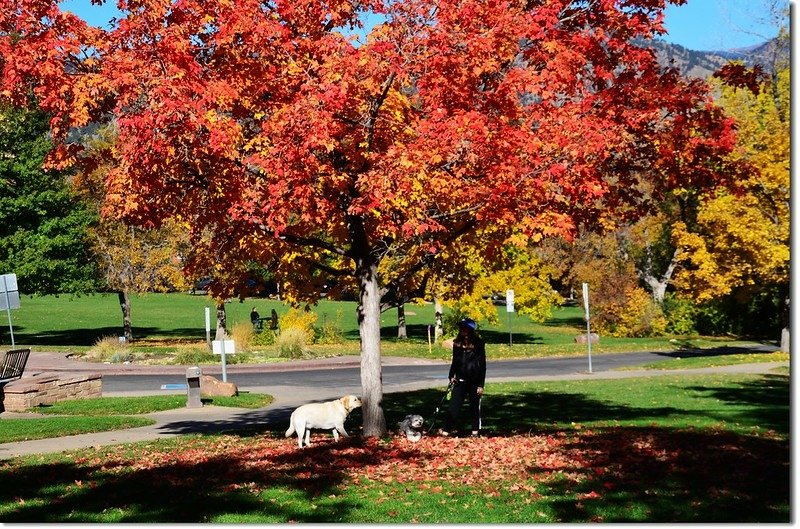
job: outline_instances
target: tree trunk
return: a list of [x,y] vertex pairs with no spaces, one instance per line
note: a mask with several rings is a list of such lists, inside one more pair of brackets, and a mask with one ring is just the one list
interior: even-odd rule
[[226,312],[224,300],[222,301],[216,301],[216,316],[217,324],[216,331],[215,340],[224,340],[227,338],[226,325]]
[[653,298],[657,303],[663,303],[667,287],[672,278],[678,262],[679,250],[675,249],[673,256],[665,271],[658,276],[653,269],[653,263],[650,254],[651,253],[648,249],[648,256],[644,264],[643,269],[636,269],[641,280],[645,282],[650,287]]
[[387,429],[382,403],[383,398],[381,364],[380,333],[380,296],[377,272],[377,264],[366,258],[357,268],[356,273],[359,284],[360,300],[357,311],[361,344],[361,371],[363,426],[363,436],[368,437],[381,437],[386,433]]
[[438,297],[434,298],[435,318],[435,332],[434,337],[436,343],[440,342],[443,336],[443,307]]
[[123,335],[125,338],[126,342],[132,342],[133,340],[131,318],[131,310],[129,296],[128,292],[124,290],[118,292],[118,297],[122,313],[123,323]]
[[407,339],[407,331],[404,304],[400,303],[397,308],[398,326],[398,332],[397,337],[400,339]]

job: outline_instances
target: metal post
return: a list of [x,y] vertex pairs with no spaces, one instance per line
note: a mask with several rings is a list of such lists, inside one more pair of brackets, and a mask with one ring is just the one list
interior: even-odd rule
[[590,321],[587,317],[587,335],[588,353],[589,369],[589,373],[592,373],[592,355],[591,336],[590,325]]
[[212,343],[212,353],[221,355],[222,376],[223,382],[227,382],[226,355],[228,352],[235,355],[235,344],[233,340],[214,340]]
[[205,320],[206,338],[209,349],[212,348],[210,330],[211,332],[210,317],[210,308],[205,306]]
[[587,324],[587,343],[588,351],[589,373],[592,373],[592,366],[591,343],[590,316],[589,305],[589,300],[588,283],[583,282],[582,286],[583,290],[583,295],[585,310],[585,317]]
[[11,346],[13,350],[15,347],[15,341],[13,331],[13,326],[11,312],[11,302],[7,283],[7,279],[5,275],[3,275],[3,281],[4,291],[6,299],[6,307],[9,325],[9,328],[11,340]]
[[514,289],[507,289],[506,294],[506,309],[509,315],[509,347],[513,346],[512,329],[512,318],[514,311]]
[[513,314],[512,312],[508,312],[509,324],[509,346],[512,347],[513,345],[513,340],[512,335],[513,337],[512,330],[512,318]]
[[222,380],[223,382],[227,382],[226,360],[226,353],[224,343],[223,344],[221,355],[222,375]]

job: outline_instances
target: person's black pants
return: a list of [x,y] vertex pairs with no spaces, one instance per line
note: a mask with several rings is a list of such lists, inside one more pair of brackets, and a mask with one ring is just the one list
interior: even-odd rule
[[459,414],[464,400],[468,398],[469,404],[472,428],[473,431],[479,431],[481,427],[480,406],[481,397],[477,393],[477,385],[467,381],[458,381],[454,386],[452,390],[448,411],[445,422],[444,429],[449,432],[453,431],[458,419]]

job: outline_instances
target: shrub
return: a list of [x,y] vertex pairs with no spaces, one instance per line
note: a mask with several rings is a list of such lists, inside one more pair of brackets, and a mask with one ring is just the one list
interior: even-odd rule
[[680,298],[669,292],[666,296],[662,305],[663,311],[667,321],[667,332],[677,335],[691,335],[697,332],[695,320],[697,315],[697,308],[692,300]]
[[699,333],[707,335],[723,335],[730,334],[771,339],[779,336],[781,328],[781,309],[783,305],[783,296],[777,288],[753,295],[744,294],[742,300],[734,294],[710,301],[697,306],[696,326]]
[[256,347],[261,346],[270,346],[275,344],[276,340],[276,335],[274,331],[265,328],[259,332],[254,334],[251,340],[251,345]]
[[207,363],[213,363],[217,361],[216,355],[213,354],[205,344],[201,345],[178,345],[176,349],[176,362],[181,365],[191,365]]
[[118,336],[105,336],[98,339],[93,347],[86,352],[86,356],[87,360],[99,362],[114,362],[115,357],[119,363],[126,360],[119,360],[123,358],[127,360],[132,359],[132,354],[129,345],[125,342],[120,342]]
[[282,329],[276,340],[276,344],[279,350],[281,356],[294,359],[307,357],[309,352],[307,347],[308,335],[306,331],[298,327],[290,327]]
[[234,340],[236,347],[237,353],[247,351],[250,349],[255,333],[252,324],[248,322],[245,322],[234,325],[230,334],[230,339]]
[[322,326],[316,329],[314,343],[323,344],[341,344],[345,342],[344,334],[339,324],[342,315],[341,310],[337,311],[335,322],[326,318],[324,316]]
[[292,307],[280,320],[280,336],[290,329],[296,329],[301,331],[306,335],[302,343],[306,344],[312,343],[315,335],[314,328],[317,318],[316,314],[310,311],[301,311]]
[[[250,351],[246,350],[240,350],[237,344],[236,353],[232,355],[226,355],[226,365],[247,363],[253,359],[253,356]],[[213,355],[216,362],[221,362],[220,355]]]
[[599,333],[621,337],[636,337],[655,336],[663,334],[666,330],[667,322],[660,308],[648,293],[639,287],[626,284],[618,293],[618,285],[613,285],[608,290],[614,290],[613,296],[604,296],[602,290],[596,297],[594,305],[593,326]]
[[132,362],[134,358],[132,353],[129,351],[119,351],[112,354],[110,358],[110,363],[119,363]]
[[458,335],[459,325],[460,321],[467,317],[471,317],[466,310],[466,308],[459,305],[457,305],[443,315],[442,322],[442,329],[443,337],[452,337]]

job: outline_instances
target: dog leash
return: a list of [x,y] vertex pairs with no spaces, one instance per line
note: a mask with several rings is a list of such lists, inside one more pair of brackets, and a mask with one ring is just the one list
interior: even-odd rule
[[450,381],[444,394],[441,400],[435,409],[430,425],[426,431],[426,434],[432,430],[435,423],[436,416],[440,410],[444,402],[450,398],[452,390],[455,384],[453,381]]

